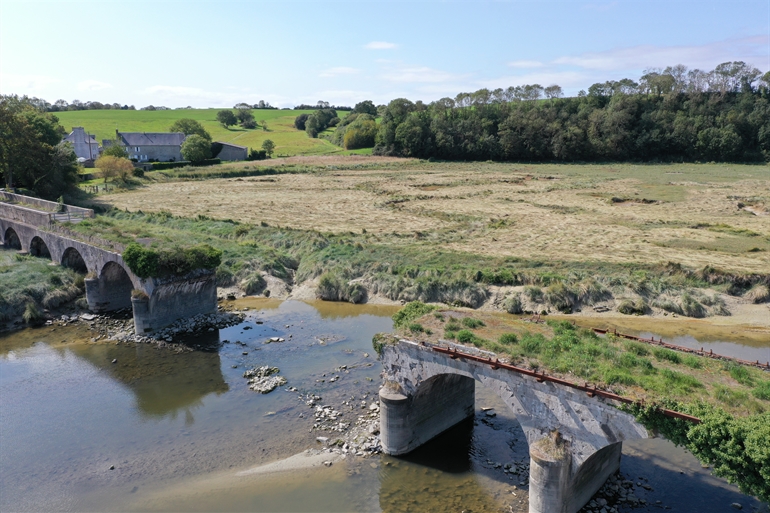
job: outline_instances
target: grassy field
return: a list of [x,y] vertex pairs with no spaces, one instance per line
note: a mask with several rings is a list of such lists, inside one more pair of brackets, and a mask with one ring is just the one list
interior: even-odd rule
[[381,242],[463,252],[487,257],[535,260],[609,263],[624,265],[677,263],[694,269],[710,266],[737,272],[770,272],[770,170],[767,166],[703,165],[549,165],[436,163],[361,157],[357,158],[301,158],[235,165],[234,169],[266,165],[278,171],[301,165],[309,172],[262,177],[196,181],[150,182],[134,190],[98,197],[98,202],[129,210],[148,212],[165,210],[179,216],[194,217],[198,215],[328,233],[363,232]]
[[159,247],[205,242],[225,252],[219,272],[221,286],[238,285],[245,291],[260,291],[268,274],[286,282],[288,288],[306,285],[321,298],[361,302],[368,295],[399,301],[432,301],[515,312],[587,312],[602,309],[628,314],[700,317],[738,313],[747,324],[766,324],[767,308],[760,304],[770,298],[770,218],[767,214],[770,190],[766,167],[706,165],[591,165],[451,164],[366,156],[336,157],[314,156],[153,173],[136,189],[98,195],[90,201],[108,214],[72,228],[125,244],[137,238]]
[[[59,112],[55,113],[66,130],[70,131],[73,126],[83,126],[87,132],[95,135],[98,141],[114,138],[116,128],[123,132],[167,132],[172,124],[179,119],[188,118],[199,121],[211,135],[214,141],[227,142],[256,149],[260,149],[264,139],[271,139],[276,145],[275,154],[287,156],[298,155],[346,154],[350,153],[321,138],[315,139],[309,138],[305,132],[296,130],[293,125],[295,117],[302,113],[310,113],[314,111],[276,110],[252,110],[253,115],[261,127],[249,130],[238,127],[223,128],[216,119],[217,112],[223,109],[179,109],[162,111],[92,110]],[[263,132],[261,125],[263,120],[267,122],[268,130]],[[339,116],[344,117],[348,112],[339,111]]]

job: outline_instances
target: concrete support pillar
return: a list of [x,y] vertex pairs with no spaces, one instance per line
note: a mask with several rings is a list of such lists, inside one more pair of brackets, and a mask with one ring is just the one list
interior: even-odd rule
[[530,446],[530,484],[529,513],[577,513],[601,487],[605,483],[609,476],[619,469],[622,446],[621,442],[609,445],[596,452],[577,468],[573,468],[573,459],[569,444],[563,441],[555,431],[551,436],[539,440]]
[[152,328],[150,315],[149,300],[146,296],[138,296],[136,297],[132,297],[131,299],[135,329],[135,334],[139,335],[143,335],[147,332],[152,331]]
[[529,513],[573,513],[569,510],[571,489],[571,464],[572,458],[567,446],[556,432],[554,436],[541,439],[530,445],[530,468]]
[[85,277],[85,293],[89,308],[92,312],[104,312],[106,309],[101,293],[100,280],[96,277]]
[[397,455],[408,453],[465,419],[474,415],[475,401],[475,379],[456,374],[443,374],[432,378],[421,384],[418,390],[411,396],[384,387],[380,389],[381,439],[383,450],[386,454]]

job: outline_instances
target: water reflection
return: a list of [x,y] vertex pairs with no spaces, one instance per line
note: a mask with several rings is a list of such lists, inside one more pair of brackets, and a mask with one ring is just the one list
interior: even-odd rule
[[[229,387],[222,374],[219,354],[208,352],[194,352],[178,354],[168,350],[159,349],[153,345],[140,344],[127,346],[121,345],[81,345],[59,350],[68,351],[85,360],[128,388],[135,397],[137,410],[146,417],[163,417],[168,416],[173,419],[184,410],[187,425],[192,424],[194,420],[191,409],[201,405],[203,398],[210,394],[220,395],[228,391]],[[214,345],[218,344],[218,333],[210,333],[203,339],[198,341],[203,344]]]

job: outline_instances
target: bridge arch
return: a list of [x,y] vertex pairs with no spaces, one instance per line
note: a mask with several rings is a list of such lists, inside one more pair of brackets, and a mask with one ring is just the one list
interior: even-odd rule
[[30,255],[37,257],[46,258],[51,259],[51,254],[47,244],[45,242],[40,236],[36,236],[31,239],[29,250]]
[[7,248],[21,250],[22,248],[21,242],[19,237],[16,232],[13,228],[9,227],[5,232],[4,237],[4,244]]
[[619,466],[623,440],[648,438],[647,430],[630,415],[620,411],[600,397],[586,394],[582,391],[496,366],[492,354],[472,348],[457,347],[461,351],[481,360],[466,359],[450,351],[434,351],[431,346],[401,340],[383,345],[381,355],[385,373],[385,385],[380,389],[381,421],[381,439],[384,452],[394,455],[406,454],[461,421],[475,414],[475,381],[494,391],[515,415],[527,439],[530,451],[530,513],[573,513],[579,510]]
[[132,307],[131,296],[134,286],[130,277],[124,267],[118,263],[113,261],[109,261],[103,266],[99,275],[99,286],[104,292],[103,296],[107,294],[111,310]]
[[62,255],[61,261],[61,265],[82,274],[86,274],[88,272],[88,268],[84,259],[80,252],[73,247],[68,247]]

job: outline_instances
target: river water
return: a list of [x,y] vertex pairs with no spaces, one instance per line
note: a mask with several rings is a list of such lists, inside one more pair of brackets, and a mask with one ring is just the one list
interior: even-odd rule
[[[528,462],[528,447],[518,424],[499,399],[481,386],[477,387],[477,415],[404,458],[381,456],[367,458],[349,457],[332,465],[274,473],[246,473],[242,471],[320,447],[315,437],[329,434],[312,430],[314,411],[301,400],[298,393],[322,396],[321,403],[340,409],[345,401],[354,406],[343,410],[346,421],[355,421],[377,397],[381,368],[370,343],[373,333],[391,330],[392,307],[252,299],[237,301],[238,308],[249,307],[245,323],[186,341],[203,349],[181,353],[152,346],[89,341],[92,335],[83,325],[20,331],[0,337],[0,511],[422,511],[527,512],[526,484],[494,467],[496,463]],[[731,502],[741,503],[746,510],[768,511],[765,506],[711,475],[693,457],[662,439],[625,443],[621,471],[629,480],[646,479],[652,489],[645,497],[650,511],[665,507],[673,511],[728,512]],[[263,365],[278,366],[289,383],[265,396],[249,390],[242,375],[245,369]],[[485,415],[480,407],[495,408],[496,417]],[[264,344],[271,337],[286,338],[284,343]]]

